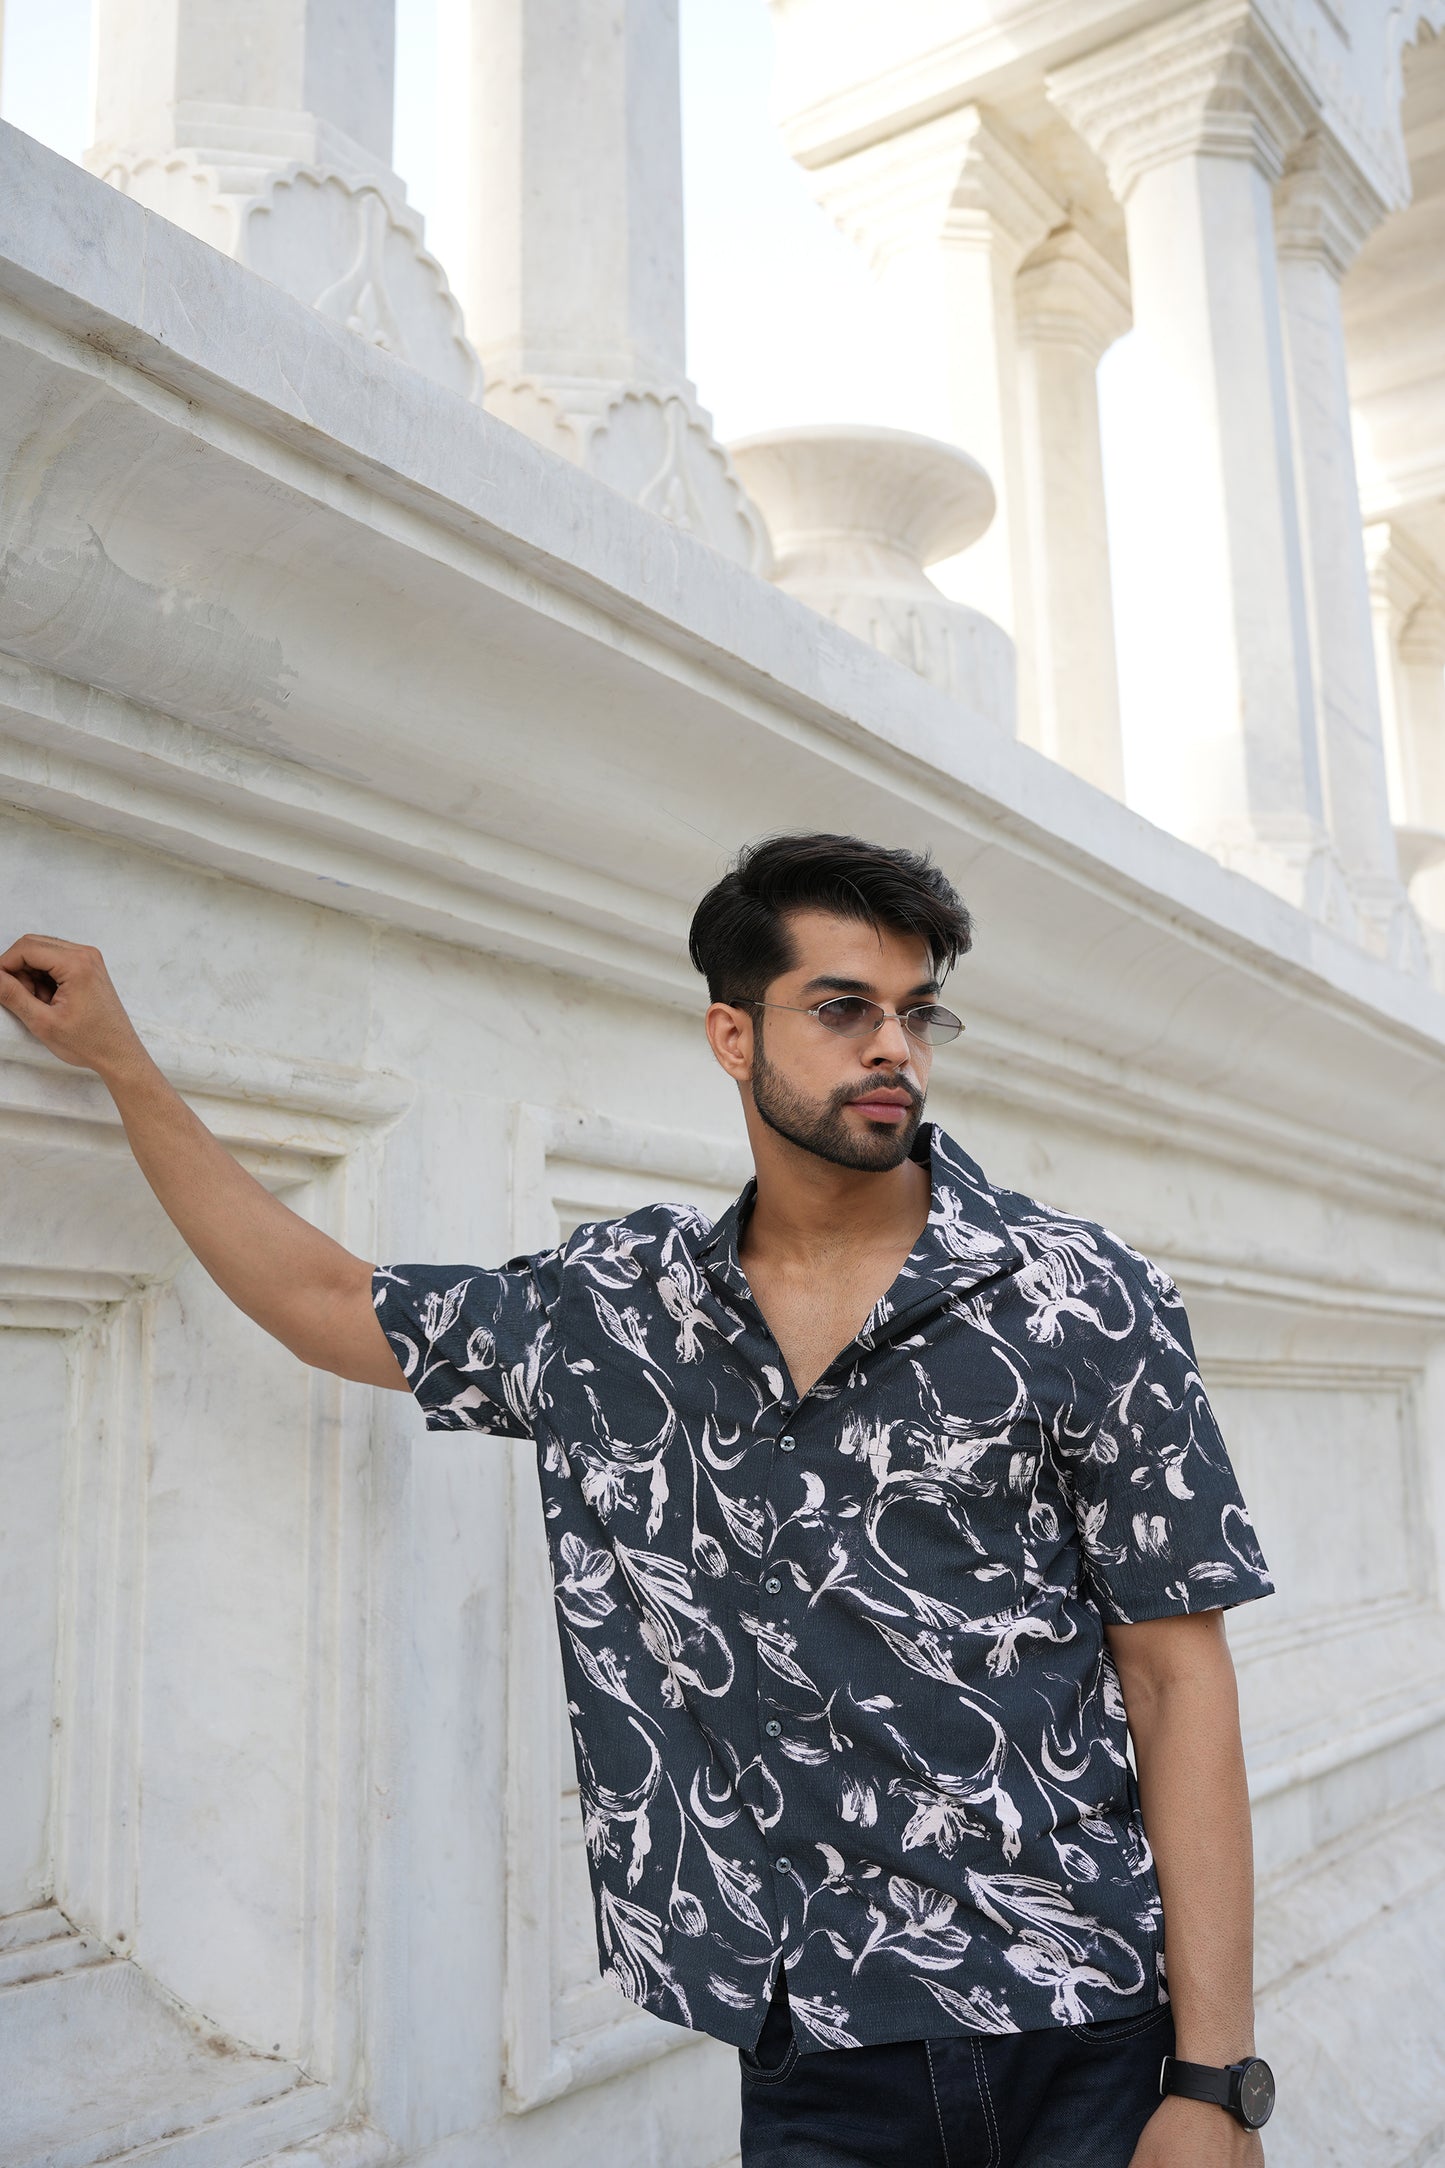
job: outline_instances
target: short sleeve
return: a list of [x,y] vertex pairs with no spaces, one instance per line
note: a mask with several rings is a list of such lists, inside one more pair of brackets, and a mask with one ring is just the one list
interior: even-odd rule
[[376,1268],[372,1284],[376,1312],[430,1430],[472,1429],[531,1439],[554,1307],[560,1281],[560,1252],[551,1251],[514,1259],[500,1269],[409,1264]]
[[1172,1283],[1148,1267],[1138,1292],[1140,1320],[1119,1353],[1091,1360],[1102,1391],[1092,1423],[1085,1408],[1076,1406],[1066,1458],[1087,1577],[1105,1620],[1123,1624],[1235,1605],[1273,1594],[1273,1586],[1220,1431],[1201,1381],[1183,1302]]

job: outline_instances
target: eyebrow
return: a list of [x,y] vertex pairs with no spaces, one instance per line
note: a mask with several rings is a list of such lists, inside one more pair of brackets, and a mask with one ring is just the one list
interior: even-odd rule
[[[826,990],[833,993],[858,994],[870,999],[877,998],[871,982],[858,979],[833,975],[818,975],[807,982],[801,990],[805,996]],[[930,978],[912,988],[907,999],[913,1001],[937,994],[940,989],[937,978]]]

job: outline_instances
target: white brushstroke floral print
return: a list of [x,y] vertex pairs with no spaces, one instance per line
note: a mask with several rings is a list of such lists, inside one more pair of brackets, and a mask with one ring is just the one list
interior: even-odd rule
[[1026,2030],[1145,2011],[1164,1994],[1160,1899],[1128,1762],[1123,1704],[1102,1626],[1249,1601],[1272,1587],[1201,1383],[1178,1293],[1150,1264],[1106,1231],[990,1184],[952,1141],[925,1125],[933,1204],[921,1242],[852,1344],[800,1400],[737,1261],[751,1190],[716,1224],[672,1205],[581,1228],[562,1248],[492,1270],[404,1265],[376,1273],[377,1310],[429,1424],[535,1440],[603,1964],[629,1997],[667,2019],[753,2046],[781,1959],[804,2050],[964,2032]]

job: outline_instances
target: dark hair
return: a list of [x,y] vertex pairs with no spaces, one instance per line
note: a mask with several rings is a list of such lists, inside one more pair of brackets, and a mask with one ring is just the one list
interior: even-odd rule
[[745,847],[727,874],[701,899],[690,926],[689,953],[695,968],[706,977],[711,999],[738,1002],[759,1001],[769,983],[793,966],[794,952],[784,914],[816,908],[922,938],[939,977],[972,945],[970,914],[945,875],[925,854],[875,845],[857,837],[822,833],[772,836]]

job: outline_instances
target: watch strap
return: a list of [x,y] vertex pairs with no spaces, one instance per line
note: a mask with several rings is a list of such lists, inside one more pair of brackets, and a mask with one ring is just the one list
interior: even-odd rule
[[1161,2097],[1172,2094],[1216,2105],[1226,2109],[1231,2107],[1234,2072],[1230,2069],[1201,2065],[1166,2056],[1163,2061],[1160,2083]]

